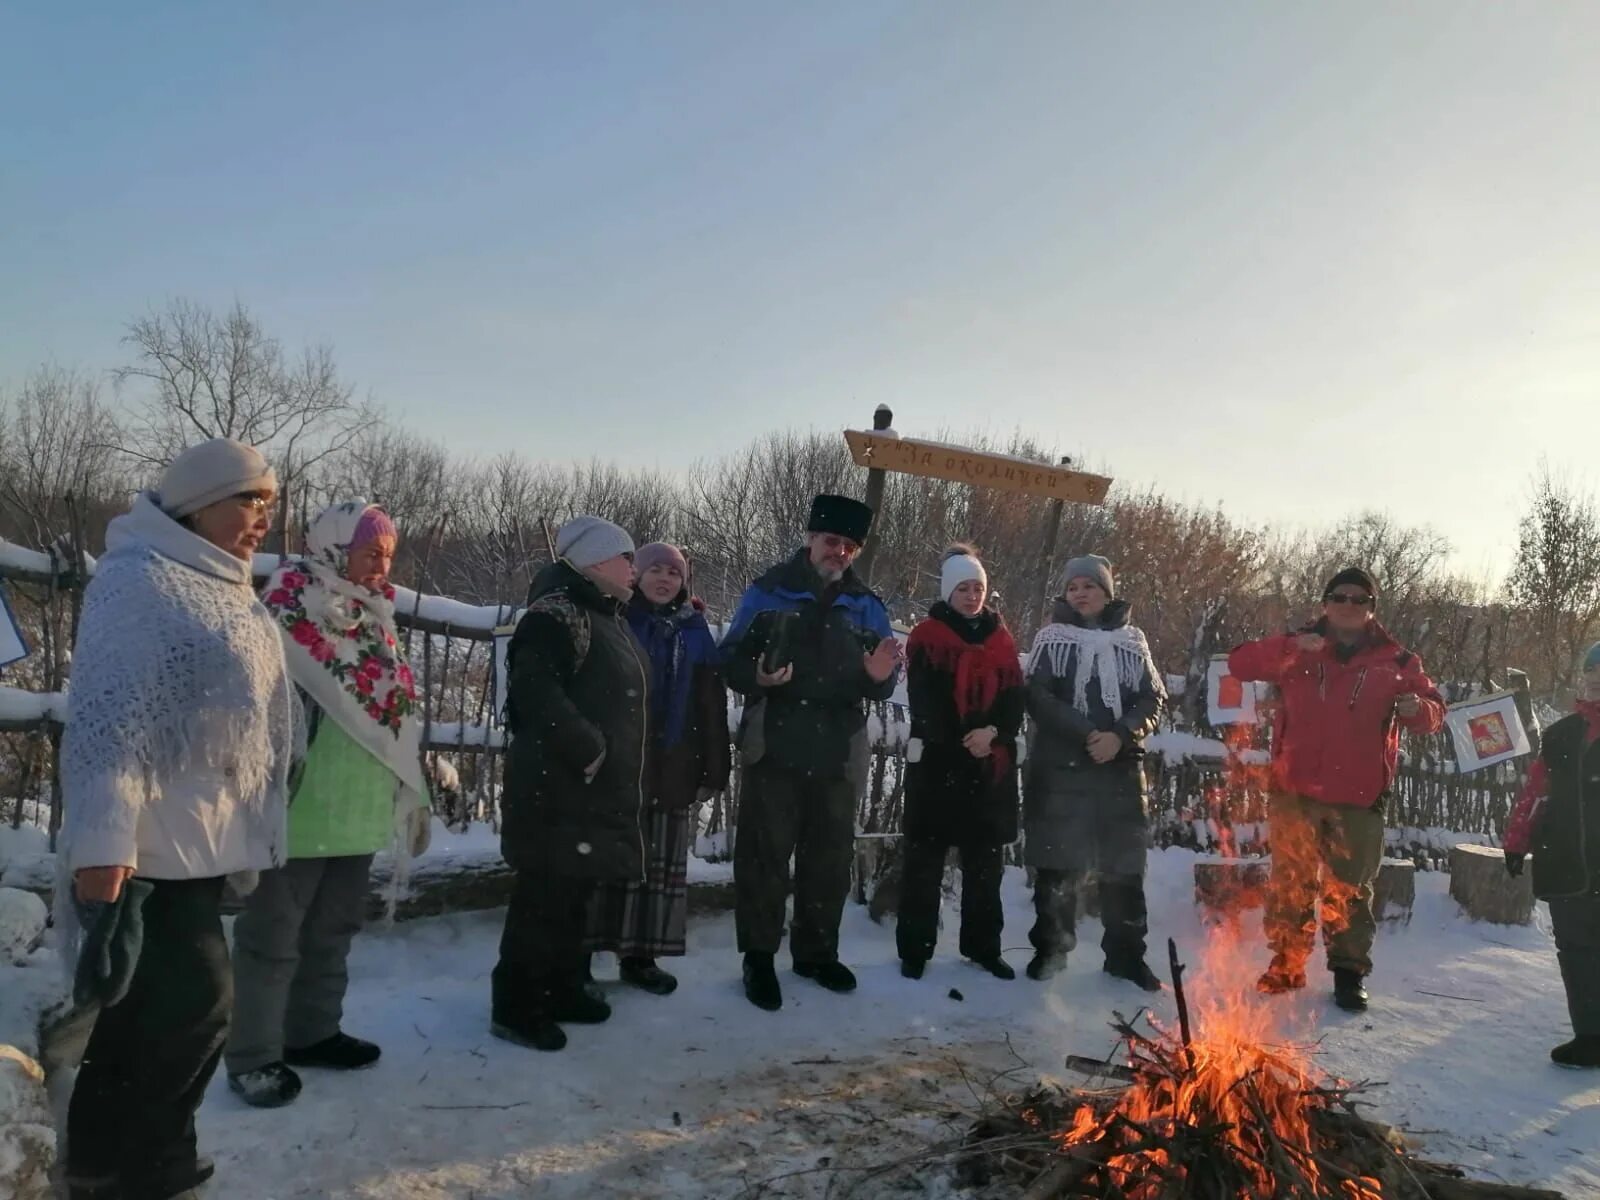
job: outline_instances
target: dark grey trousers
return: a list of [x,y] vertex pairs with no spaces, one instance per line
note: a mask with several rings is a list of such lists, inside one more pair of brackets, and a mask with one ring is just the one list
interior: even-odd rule
[[[1145,959],[1148,922],[1142,876],[1101,876],[1097,883],[1103,928],[1102,947],[1108,967],[1117,968],[1132,967]],[[1035,924],[1030,932],[1030,942],[1042,956],[1064,955],[1076,948],[1076,909],[1077,891],[1083,872],[1037,869],[1034,887]]]
[[1600,895],[1585,895],[1549,900],[1548,904],[1552,920],[1560,970],[1565,988],[1572,1027],[1576,1036],[1600,1036]]
[[372,854],[329,858],[294,859],[279,869],[264,872],[234,926],[234,1004],[232,1028],[224,1056],[230,1075],[250,1071],[283,1059],[284,1047],[305,1048],[338,1034],[348,982],[347,960],[352,940],[364,923]]
[[781,941],[790,882],[790,858],[794,858],[794,909],[789,945],[795,962],[837,962],[839,926],[849,889],[854,848],[855,788],[848,778],[812,778],[761,763],[743,770],[734,858],[737,942],[740,951],[776,954]]

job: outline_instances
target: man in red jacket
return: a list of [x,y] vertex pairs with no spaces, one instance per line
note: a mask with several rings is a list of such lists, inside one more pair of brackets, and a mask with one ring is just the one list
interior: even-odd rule
[[1275,957],[1257,984],[1262,992],[1275,994],[1306,986],[1305,964],[1314,944],[1320,895],[1329,965],[1335,980],[1335,1001],[1343,1010],[1362,1011],[1369,1000],[1363,981],[1372,968],[1370,952],[1377,928],[1370,903],[1384,848],[1384,804],[1397,767],[1400,728],[1430,734],[1442,726],[1445,704],[1416,655],[1400,646],[1376,619],[1377,586],[1369,572],[1352,566],[1334,575],[1323,592],[1323,616],[1305,630],[1241,645],[1229,655],[1229,672],[1239,679],[1272,682],[1281,693],[1273,731],[1274,790],[1268,813],[1273,863],[1264,928]]

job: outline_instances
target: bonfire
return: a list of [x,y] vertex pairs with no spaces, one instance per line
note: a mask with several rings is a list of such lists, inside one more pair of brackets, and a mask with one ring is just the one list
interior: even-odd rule
[[[1373,1086],[1332,1079],[1314,1065],[1310,1046],[1284,1040],[1278,1026],[1285,1001],[1257,994],[1254,983],[1262,965],[1256,940],[1244,934],[1242,893],[1225,903],[1188,986],[1175,942],[1167,942],[1178,1028],[1167,1028],[1143,1011],[1131,1020],[1115,1014],[1120,1052],[1107,1061],[1070,1056],[1066,1064],[1106,1085],[1082,1090],[1043,1089],[1002,1103],[972,1128],[959,1175],[986,1195],[1041,1200],[1070,1197],[1140,1200],[1562,1200],[1555,1192],[1467,1180],[1460,1169],[1412,1157],[1398,1133],[1359,1114],[1359,1096]],[[1258,759],[1230,743],[1228,783],[1211,794],[1209,819],[1224,853],[1231,851],[1234,821],[1264,816],[1265,769]],[[1321,894],[1321,922],[1331,928],[1344,921],[1355,891],[1321,875],[1314,857],[1300,863],[1282,846],[1274,847],[1274,872],[1309,872]]]
[[1243,986],[1200,990],[1193,1026],[1177,946],[1168,942],[1179,1027],[1168,1030],[1146,1013],[1113,1021],[1122,1054],[1106,1061],[1070,1056],[1066,1066],[1105,1082],[1105,1087],[1067,1091],[1047,1087],[1004,1103],[973,1126],[958,1173],[963,1183],[982,1186],[982,1195],[1038,1200],[1078,1197],[1121,1200],[1563,1200],[1559,1192],[1465,1179],[1461,1169],[1410,1156],[1399,1133],[1358,1113],[1358,1095],[1372,1086],[1331,1079],[1314,1066],[1307,1046],[1274,1042],[1270,1002]]

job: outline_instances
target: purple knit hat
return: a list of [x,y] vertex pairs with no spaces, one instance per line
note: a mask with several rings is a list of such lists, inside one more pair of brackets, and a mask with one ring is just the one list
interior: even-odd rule
[[654,542],[638,548],[634,557],[635,574],[641,576],[653,566],[668,565],[675,567],[686,582],[689,574],[687,559],[679,548],[663,542]]
[[381,537],[387,537],[398,541],[398,532],[391,518],[384,509],[375,505],[366,509],[357,524],[348,547],[351,552]]

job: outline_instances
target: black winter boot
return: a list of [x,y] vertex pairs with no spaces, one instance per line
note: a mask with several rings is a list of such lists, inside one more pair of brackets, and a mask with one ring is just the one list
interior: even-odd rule
[[373,1066],[381,1056],[381,1049],[375,1044],[340,1032],[312,1046],[300,1048],[285,1047],[285,1062],[292,1066],[324,1068],[334,1070],[357,1070]]
[[837,961],[831,962],[795,962],[793,966],[795,973],[803,978],[811,979],[826,989],[836,993],[846,993],[853,992],[857,986],[856,978],[850,969]]
[[1107,959],[1102,970],[1113,977],[1134,983],[1144,991],[1152,993],[1162,991],[1163,984],[1142,957]]
[[1257,980],[1257,989],[1261,994],[1275,995],[1305,988],[1307,980],[1303,967],[1293,965],[1285,955],[1278,954],[1274,956],[1268,968]]
[[926,964],[925,960],[911,959],[901,959],[900,974],[906,979],[919,980],[923,978]]
[[491,1033],[496,1037],[514,1044],[542,1051],[560,1051],[567,1043],[566,1033],[551,1019],[547,991],[496,968],[492,978],[492,1006]]
[[1001,956],[996,955],[992,957],[975,958],[971,960],[990,974],[998,979],[1010,981],[1016,979],[1016,972]]
[[550,1015],[553,1020],[563,1023],[590,1024],[599,1024],[608,1020],[612,1014],[611,1006],[604,1000],[580,984],[551,994]]
[[1036,981],[1045,981],[1060,973],[1067,966],[1067,954],[1063,952],[1050,952],[1040,951],[1034,955],[1026,968],[1027,977]]
[[283,1062],[275,1062],[253,1070],[228,1075],[228,1087],[252,1107],[273,1108],[285,1106],[297,1098],[302,1089],[302,1083],[297,1073]]
[[771,953],[755,952],[746,952],[743,962],[743,981],[746,998],[757,1007],[767,1011],[778,1011],[782,1006],[782,995],[774,964],[774,957]]
[[1554,1048],[1551,1052],[1551,1060],[1558,1065],[1569,1068],[1600,1068],[1600,1036],[1592,1035],[1578,1035],[1568,1042]]
[[192,1160],[178,1164],[171,1164],[146,1175],[136,1176],[125,1181],[122,1191],[118,1194],[119,1200],[174,1200],[196,1194],[192,1190],[202,1186],[215,1175],[215,1162],[207,1156],[197,1156]]
[[678,985],[677,978],[657,965],[653,959],[628,957],[621,960],[620,969],[620,981],[656,995],[665,996],[675,991]]
[[1337,968],[1333,970],[1334,982],[1334,1001],[1340,1009],[1351,1012],[1360,1012],[1368,1010],[1369,997],[1360,972],[1347,968]]

